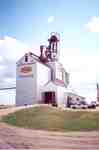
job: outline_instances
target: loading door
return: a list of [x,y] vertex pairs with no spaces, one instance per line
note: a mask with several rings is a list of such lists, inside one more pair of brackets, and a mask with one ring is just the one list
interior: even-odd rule
[[53,91],[49,92],[44,92],[43,95],[43,100],[45,104],[56,104],[56,96],[55,92],[51,92]]

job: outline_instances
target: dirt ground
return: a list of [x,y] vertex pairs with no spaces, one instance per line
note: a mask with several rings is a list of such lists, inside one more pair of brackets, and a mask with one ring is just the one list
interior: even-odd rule
[[[4,149],[4,150],[8,149],[12,150],[13,149],[21,149],[46,150],[99,150],[99,132],[95,131],[91,132],[69,132],[65,133],[59,132],[52,132],[37,130],[33,130],[20,128],[8,125],[4,123],[0,123],[0,149]],[[1,110],[0,111],[0,116],[2,116],[15,111],[23,108],[7,108],[9,109]]]

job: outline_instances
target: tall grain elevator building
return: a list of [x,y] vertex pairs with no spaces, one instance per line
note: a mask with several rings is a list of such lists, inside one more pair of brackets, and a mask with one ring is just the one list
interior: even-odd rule
[[54,105],[61,106],[65,104],[65,95],[67,87],[69,83],[69,75],[63,67],[61,63],[59,61],[59,37],[57,34],[53,33],[52,33],[49,39],[48,38],[49,45],[45,47],[44,45],[40,46],[40,56],[38,56],[34,54],[31,52],[26,53],[17,63],[16,72],[16,104],[17,106],[28,105],[36,104],[40,103],[45,104],[50,104]]

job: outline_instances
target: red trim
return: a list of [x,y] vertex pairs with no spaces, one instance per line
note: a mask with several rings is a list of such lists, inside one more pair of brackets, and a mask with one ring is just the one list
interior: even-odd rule
[[55,82],[56,83],[63,85],[64,85],[64,81],[62,80],[56,79]]

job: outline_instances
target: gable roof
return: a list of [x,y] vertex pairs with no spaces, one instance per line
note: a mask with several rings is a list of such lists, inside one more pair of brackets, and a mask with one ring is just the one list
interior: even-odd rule
[[[32,64],[38,62],[44,65],[49,68],[50,68],[48,65],[40,61],[39,56],[38,56],[31,52],[27,52],[29,53],[25,53],[24,56],[21,57],[16,63],[17,66],[28,64]],[[26,62],[24,61],[25,59],[25,55],[29,55],[27,56],[31,58],[32,59],[28,61],[30,62]]]
[[56,80],[51,80],[47,82],[44,86],[45,87],[50,84],[54,84],[56,86],[60,86],[65,87],[64,83],[60,81]]

